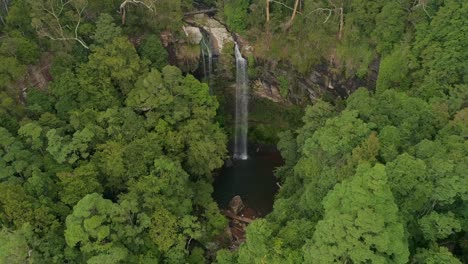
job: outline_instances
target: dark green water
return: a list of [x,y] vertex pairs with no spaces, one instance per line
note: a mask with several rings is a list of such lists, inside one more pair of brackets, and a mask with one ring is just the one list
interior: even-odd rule
[[271,212],[275,195],[278,188],[274,174],[274,169],[282,165],[283,162],[280,154],[274,147],[268,146],[254,146],[249,153],[249,158],[246,160],[234,160],[231,166],[227,166],[223,167],[219,176],[215,179],[213,196],[221,208],[227,208],[230,200],[237,195],[241,196],[243,201],[246,206],[253,209],[261,216]]

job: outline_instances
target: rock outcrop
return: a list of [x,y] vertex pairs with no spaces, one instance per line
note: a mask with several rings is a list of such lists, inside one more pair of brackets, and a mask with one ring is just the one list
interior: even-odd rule
[[183,26],[183,30],[188,39],[191,44],[200,44],[201,41],[203,37],[202,33],[200,29],[201,28],[190,26]]
[[245,206],[240,196],[237,195],[232,198],[229,204],[229,206],[232,212],[236,215],[243,209],[244,209]]
[[196,15],[189,21],[191,25],[195,25],[202,28],[210,35],[212,46],[213,44],[213,55],[217,56],[221,53],[223,48],[226,43],[233,43],[234,40],[230,32],[226,28],[225,26],[218,21],[208,16],[204,15]]

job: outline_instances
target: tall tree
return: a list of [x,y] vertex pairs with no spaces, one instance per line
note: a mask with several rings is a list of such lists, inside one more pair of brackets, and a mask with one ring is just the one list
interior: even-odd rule
[[337,262],[346,263],[408,263],[409,253],[403,226],[399,219],[398,210],[387,182],[384,165],[377,165],[372,168],[368,165],[363,165],[358,168],[356,175],[351,179],[346,180],[336,186],[326,197],[323,202],[325,210],[324,219],[318,222],[312,241],[304,246],[305,262],[310,263],[333,263]]

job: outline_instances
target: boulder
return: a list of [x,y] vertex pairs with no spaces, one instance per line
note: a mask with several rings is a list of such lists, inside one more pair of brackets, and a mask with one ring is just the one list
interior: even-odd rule
[[245,206],[240,196],[237,195],[232,198],[229,204],[229,206],[233,213],[237,215]]

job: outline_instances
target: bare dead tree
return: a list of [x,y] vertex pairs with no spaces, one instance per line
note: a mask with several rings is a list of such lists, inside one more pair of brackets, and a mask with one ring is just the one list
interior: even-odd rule
[[120,12],[122,20],[122,24],[125,24],[126,20],[126,8],[128,4],[139,5],[141,5],[150,10],[153,11],[155,10],[155,4],[154,0],[125,0],[121,3],[120,8]]
[[344,16],[343,1],[340,2],[340,6],[338,7],[332,0],[328,0],[329,4],[334,7],[334,11],[338,13],[340,18],[339,29],[338,35],[338,39],[341,40],[342,38],[343,31],[344,25]]
[[[33,5],[35,16],[32,21],[34,27],[39,36],[46,37],[55,41],[76,41],[85,48],[89,49],[86,43],[79,37],[78,32],[83,16],[83,14],[88,4],[87,0],[78,1],[74,0],[69,0],[65,2],[62,0],[45,0],[40,1],[33,1]],[[73,15],[69,16],[65,14],[67,10],[73,11]],[[63,21],[72,21],[73,25],[63,24]]]

